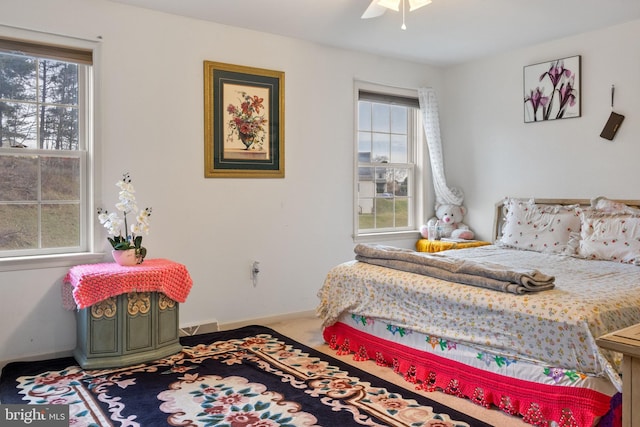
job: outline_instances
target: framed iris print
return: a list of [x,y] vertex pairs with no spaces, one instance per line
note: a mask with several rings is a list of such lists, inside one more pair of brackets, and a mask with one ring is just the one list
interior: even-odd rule
[[284,72],[242,66],[208,61],[204,61],[205,161],[205,178],[284,178]]
[[531,65],[524,67],[524,123],[579,117],[581,113],[581,56],[574,56]]

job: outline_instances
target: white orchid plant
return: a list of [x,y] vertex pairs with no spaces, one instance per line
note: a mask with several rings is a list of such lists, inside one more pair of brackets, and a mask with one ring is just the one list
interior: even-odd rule
[[[122,213],[122,217],[116,212],[109,212],[103,208],[98,208],[98,218],[101,224],[107,229],[108,233],[111,237],[107,238],[115,250],[121,250],[136,249],[136,256],[142,261],[146,255],[146,248],[142,247],[142,234],[148,235],[149,231],[149,222],[152,208],[148,207],[139,211],[135,197],[135,191],[129,173],[124,173],[122,179],[115,184],[120,188],[119,195],[119,201],[115,206],[118,211]],[[127,218],[128,214],[136,215],[135,221],[129,228]]]

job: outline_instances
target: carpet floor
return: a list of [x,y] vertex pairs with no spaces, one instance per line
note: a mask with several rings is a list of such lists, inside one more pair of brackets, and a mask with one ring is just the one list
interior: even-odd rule
[[353,361],[353,355],[344,355],[340,356],[324,342],[321,331],[321,321],[313,313],[309,312],[297,316],[277,321],[265,323],[265,325],[312,348],[388,381],[406,389],[422,395],[464,413],[472,416],[495,427],[532,427],[519,417],[509,415],[495,408],[487,409],[473,403],[467,399],[463,399],[449,395],[439,391],[429,392],[415,389],[415,384],[408,383],[403,377],[397,374],[390,368],[378,366],[374,361]]
[[4,404],[69,404],[71,424],[75,426],[170,426],[283,427],[306,426],[344,427],[354,426],[459,427],[487,427],[491,425],[413,391],[380,378],[263,326],[247,326],[242,328],[183,338],[184,350],[175,355],[148,363],[112,369],[82,370],[71,357],[37,362],[13,362],[4,367],[0,379],[0,402]]

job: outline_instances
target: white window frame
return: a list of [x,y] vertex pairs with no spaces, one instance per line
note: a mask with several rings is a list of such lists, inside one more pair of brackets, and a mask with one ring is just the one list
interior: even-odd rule
[[[0,256],[0,272],[7,271],[74,266],[78,264],[96,262],[102,260],[104,254],[96,252],[96,237],[94,190],[98,184],[95,165],[95,114],[97,78],[99,42],[95,41],[23,29],[4,25],[0,25],[0,36],[11,39],[22,40],[37,44],[61,46],[79,49],[89,49],[93,51],[93,65],[85,68],[87,72],[79,74],[79,87],[86,88],[80,90],[79,109],[79,123],[82,143],[78,152],[60,152],[48,150],[29,150],[31,154],[52,156],[61,155],[78,156],[84,164],[81,173],[81,197],[80,246],[67,251],[48,251],[44,250],[37,254],[14,255],[8,251],[6,256]],[[7,147],[2,150],[13,150]]]
[[377,231],[360,232],[359,227],[359,198],[358,194],[359,176],[358,134],[359,112],[358,104],[361,91],[371,92],[418,99],[418,90],[392,87],[356,80],[354,84],[354,127],[353,146],[354,150],[353,181],[353,242],[362,242],[411,238],[419,238],[419,228],[422,224],[423,218],[426,211],[426,186],[425,182],[430,171],[426,157],[426,148],[424,132],[420,119],[413,127],[414,137],[414,143],[412,147],[412,159],[408,159],[413,162],[413,185],[409,185],[413,202],[409,214],[409,226],[402,229],[381,229]]

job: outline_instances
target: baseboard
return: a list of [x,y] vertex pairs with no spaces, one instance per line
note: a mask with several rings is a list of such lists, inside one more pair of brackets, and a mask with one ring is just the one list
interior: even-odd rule
[[296,312],[272,316],[257,318],[225,323],[221,323],[219,326],[219,330],[229,330],[251,325],[259,325],[268,326],[271,324],[289,321],[303,317],[312,317],[316,316],[315,310],[310,310],[306,311]]
[[[180,326],[179,331],[181,337],[184,336],[198,335],[218,331],[229,330],[251,325],[259,325],[268,326],[272,324],[294,320],[303,317],[316,317],[315,309],[306,311],[296,312],[277,315],[224,323],[220,323],[216,320],[211,320],[206,323],[200,324],[187,324]],[[73,356],[73,349],[69,350],[28,357],[22,357],[19,359],[0,361],[0,369],[10,362],[17,361],[35,361]]]
[[5,366],[10,363],[15,362],[29,362],[46,360],[50,359],[54,359],[73,356],[73,349],[55,352],[36,355],[20,357],[20,358],[4,360],[0,361],[0,370]]

